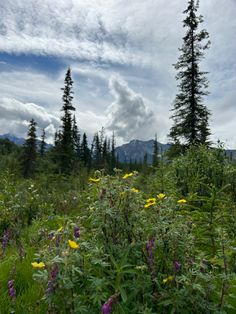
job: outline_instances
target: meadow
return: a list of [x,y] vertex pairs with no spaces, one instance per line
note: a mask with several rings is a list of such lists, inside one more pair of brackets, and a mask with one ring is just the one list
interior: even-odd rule
[[102,313],[106,314],[203,313],[236,313],[236,184],[236,166],[226,158],[223,149],[208,149],[204,147],[190,148],[186,154],[170,161],[162,160],[157,167],[149,166],[142,172],[114,169],[112,175],[101,169],[87,174],[83,173],[71,176],[64,176],[56,174],[37,174],[35,179],[24,179],[6,167],[1,165],[0,182],[0,313],[30,313],[34,314],[72,313],[91,314]]

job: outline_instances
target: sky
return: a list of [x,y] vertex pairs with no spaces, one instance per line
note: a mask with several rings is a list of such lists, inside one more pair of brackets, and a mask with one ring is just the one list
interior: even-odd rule
[[[114,131],[118,145],[134,139],[149,140],[157,134],[158,141],[164,143],[168,142],[168,133],[172,123],[170,111],[177,91],[176,72],[173,66],[177,61],[185,30],[182,25],[183,13],[187,5],[187,0],[20,0],[0,0],[0,134],[10,133],[23,138],[26,134],[29,121],[32,117],[38,122],[38,136],[45,127],[48,141],[52,142],[54,134],[60,125],[62,101],[62,90],[66,71],[69,65],[72,72],[74,95],[73,103],[76,108],[76,118],[81,132],[86,132],[90,138],[99,130],[104,127],[108,134]],[[203,101],[212,114],[209,121],[212,134],[212,141],[222,140],[227,148],[236,148],[236,137],[235,133],[236,115],[236,0],[200,0],[199,13],[203,15],[204,21],[200,27],[208,30],[212,46],[205,53],[205,59],[200,63],[201,70],[208,72],[210,95]]]

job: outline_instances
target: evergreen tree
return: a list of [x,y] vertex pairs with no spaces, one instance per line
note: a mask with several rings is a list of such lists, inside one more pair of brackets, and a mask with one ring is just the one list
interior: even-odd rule
[[37,149],[36,134],[36,123],[33,118],[29,123],[29,127],[26,141],[25,142],[23,147],[22,166],[22,171],[23,175],[25,178],[34,177],[36,168]]
[[59,166],[61,172],[67,174],[71,172],[73,164],[75,157],[74,145],[73,132],[73,128],[72,115],[71,111],[75,111],[75,107],[72,105],[73,95],[73,91],[72,89],[73,85],[73,81],[71,77],[71,71],[69,67],[68,69],[65,78],[64,84],[64,88],[60,88],[63,90],[63,97],[62,95],[63,105],[62,110],[64,114],[61,119],[62,123],[60,137],[58,136],[59,143],[58,150]]
[[208,81],[206,77],[207,72],[200,71],[199,62],[204,58],[204,50],[208,48],[210,43],[208,33],[205,29],[198,31],[199,24],[203,22],[203,17],[196,13],[199,7],[199,0],[189,0],[187,9],[183,13],[187,15],[183,22],[183,26],[187,29],[185,36],[183,38],[183,44],[180,50],[181,54],[178,61],[175,65],[176,70],[178,71],[176,79],[180,81],[179,86],[178,84],[179,91],[175,99],[172,117],[174,121],[174,124],[170,132],[170,136],[176,143],[178,140],[188,145],[207,144],[207,142],[210,132],[208,124],[209,112],[207,108],[203,104],[203,97],[208,95],[207,86],[208,88]]
[[111,152],[110,154],[111,158],[110,165],[111,163],[110,169],[111,171],[115,168],[118,161],[116,160],[117,158],[116,159],[115,148],[115,136],[113,131],[111,142]]
[[90,167],[90,159],[91,161],[90,151],[88,147],[88,145],[86,133],[83,134],[81,145],[80,148],[80,159],[82,163],[83,163],[85,167],[86,166]]
[[46,144],[45,139],[46,136],[45,129],[43,129],[42,135],[41,137],[40,148],[39,152],[41,157],[44,157],[46,148]]
[[72,127],[72,132],[73,144],[76,156],[79,158],[80,152],[80,133],[79,133],[76,121],[75,115],[73,116]]
[[97,134],[96,132],[93,139],[93,145],[92,143],[93,150],[92,148],[93,163],[93,167],[96,169],[100,169],[101,165],[102,157],[102,147],[98,132]]
[[155,137],[153,145],[153,153],[152,160],[152,164],[154,167],[158,167],[158,151],[159,153],[158,147],[157,136],[155,133]]

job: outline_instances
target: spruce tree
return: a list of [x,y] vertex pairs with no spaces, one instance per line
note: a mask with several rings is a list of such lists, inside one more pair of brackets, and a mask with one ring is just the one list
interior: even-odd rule
[[22,164],[21,162],[23,176],[26,178],[33,178],[35,174],[36,168],[37,151],[36,132],[36,122],[32,119],[29,124],[28,132],[26,141],[25,142],[23,147]]
[[90,167],[90,163],[91,159],[89,147],[88,148],[87,136],[85,132],[83,135],[81,144],[80,149],[80,159],[82,163],[83,163],[85,167],[86,166]]
[[79,133],[76,120],[75,115],[73,116],[72,127],[72,134],[74,150],[77,157],[78,158],[79,158],[80,152],[80,133]]
[[46,148],[46,144],[45,139],[46,136],[45,129],[43,129],[41,139],[40,145],[40,149],[39,152],[41,157],[44,157]]
[[157,136],[155,133],[155,137],[153,145],[153,149],[152,162],[153,167],[158,167],[158,147]]
[[62,106],[63,115],[61,118],[62,124],[60,136],[59,141],[60,139],[59,147],[58,145],[59,163],[60,171],[65,174],[69,174],[72,170],[72,168],[75,157],[74,145],[73,132],[72,111],[75,111],[75,107],[72,105],[73,95],[73,91],[72,89],[73,85],[73,81],[71,77],[71,71],[69,67],[67,71],[65,76],[64,87],[60,89],[63,90],[63,94],[62,98],[63,102],[63,108]]
[[111,164],[110,169],[112,172],[113,170],[116,166],[118,162],[116,157],[115,146],[116,145],[115,140],[115,135],[113,131],[111,142],[111,150],[110,157],[111,155],[110,159],[111,158],[110,164]]
[[199,7],[199,0],[189,0],[187,8],[183,13],[187,15],[183,22],[183,27],[186,28],[186,33],[183,39],[183,44],[180,50],[181,54],[177,63],[174,65],[177,71],[176,79],[180,82],[178,86],[179,90],[175,99],[172,117],[174,121],[174,124],[170,131],[170,136],[176,144],[179,141],[187,146],[192,145],[207,144],[210,133],[208,124],[209,112],[205,105],[203,103],[203,97],[208,95],[207,86],[208,88],[208,81],[206,77],[207,72],[200,71],[199,64],[204,57],[204,50],[208,48],[210,43],[208,32],[204,29],[198,31],[199,26],[203,21],[203,17],[196,14]]

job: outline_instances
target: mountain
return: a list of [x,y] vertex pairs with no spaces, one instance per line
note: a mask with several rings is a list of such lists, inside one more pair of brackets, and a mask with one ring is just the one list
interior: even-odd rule
[[24,144],[25,140],[24,138],[19,138],[9,133],[1,135],[0,134],[0,139],[7,139],[16,144],[21,146],[22,145]]
[[[9,133],[1,135],[0,134],[0,139],[7,139],[16,144],[20,146],[21,146],[25,143],[25,139],[23,138],[19,138],[14,135],[13,135]],[[46,149],[48,149],[52,147],[52,145],[46,143]],[[37,145],[39,146],[41,142],[40,140],[37,140]]]
[[[118,158],[119,162],[127,162],[127,163],[131,161],[134,162],[136,161],[138,163],[143,162],[143,159],[146,152],[147,154],[147,159],[148,163],[152,163],[152,159],[154,140],[143,141],[139,140],[133,140],[128,143],[120,146],[116,148],[116,154]],[[159,154],[161,154],[168,150],[170,146],[170,144],[164,144],[158,143],[159,150]]]

